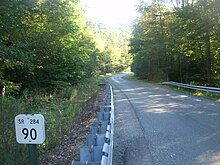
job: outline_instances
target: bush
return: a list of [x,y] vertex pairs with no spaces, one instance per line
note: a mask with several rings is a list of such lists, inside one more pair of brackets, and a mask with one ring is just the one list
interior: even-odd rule
[[0,165],[11,165],[18,164],[20,165],[27,164],[27,149],[26,145],[17,144],[15,136],[14,119],[16,115],[21,114],[41,114],[45,117],[46,131],[46,139],[44,143],[38,147],[41,155],[58,145],[61,137],[64,133],[70,129],[74,116],[80,113],[81,109],[81,105],[89,99],[96,93],[98,88],[97,85],[98,84],[97,79],[93,78],[85,81],[74,87],[69,87],[61,91],[57,91],[56,93],[52,94],[44,94],[40,92],[36,92],[36,93],[25,90],[20,98],[6,97],[0,97],[0,131],[2,132],[0,135]]
[[8,164],[12,165],[17,164],[26,164],[26,146],[17,144],[15,137],[14,118],[17,114],[22,113],[24,113],[25,107],[23,103],[13,98],[9,97],[8,98],[4,97],[0,97],[0,128],[1,132],[0,137],[0,156],[1,154],[0,164],[4,165]]

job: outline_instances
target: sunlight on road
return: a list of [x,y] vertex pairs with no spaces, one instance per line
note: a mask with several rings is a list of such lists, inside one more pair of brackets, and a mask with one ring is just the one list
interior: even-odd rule
[[206,151],[208,152],[201,155],[197,158],[197,160],[199,163],[210,162],[207,164],[212,165],[219,165],[220,159],[220,152],[214,153],[212,152],[214,151]]

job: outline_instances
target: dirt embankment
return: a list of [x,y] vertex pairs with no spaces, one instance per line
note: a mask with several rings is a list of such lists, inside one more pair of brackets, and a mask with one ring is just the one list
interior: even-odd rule
[[65,134],[63,136],[61,139],[59,146],[58,146],[53,150],[46,154],[45,155],[44,157],[40,159],[39,164],[42,165],[70,165],[73,160],[79,160],[79,155],[80,147],[82,147],[86,142],[86,136],[88,133],[90,129],[90,125],[97,119],[97,113],[99,110],[99,106],[103,99],[104,91],[100,90],[98,95],[93,97],[84,104],[82,108],[82,112],[77,116],[73,119],[72,126],[70,130]]

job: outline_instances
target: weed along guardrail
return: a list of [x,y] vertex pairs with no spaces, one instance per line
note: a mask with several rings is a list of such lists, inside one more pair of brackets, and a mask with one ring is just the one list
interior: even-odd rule
[[113,95],[112,88],[108,83],[106,86],[104,99],[100,106],[100,110],[98,113],[98,119],[91,125],[90,132],[87,136],[86,146],[85,144],[81,149],[80,147],[80,161],[78,162],[73,161],[71,165],[112,165],[113,145],[114,123],[114,112]]
[[220,88],[211,87],[199,86],[186,84],[174,82],[170,81],[172,82],[163,82],[160,84],[167,85],[171,85],[180,87],[190,89],[203,91],[207,92],[216,93],[220,94]]

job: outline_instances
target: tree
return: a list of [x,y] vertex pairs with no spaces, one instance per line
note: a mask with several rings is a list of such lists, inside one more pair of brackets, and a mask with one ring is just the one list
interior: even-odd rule
[[30,90],[35,90],[37,89],[51,91],[75,84],[85,77],[92,76],[95,71],[94,65],[89,63],[93,62],[92,55],[96,50],[95,46],[92,42],[90,37],[86,31],[85,19],[82,12],[79,2],[66,0],[61,1],[57,0],[49,1],[34,1],[12,0],[10,1],[1,1],[0,7],[1,11],[0,20],[1,25],[0,29],[1,33],[0,40],[0,62],[1,66],[0,75],[0,81],[2,88],[6,87],[8,92],[17,90],[21,92],[26,88]]
[[219,51],[217,48],[219,45],[219,7],[219,3],[214,0],[205,1],[207,0],[193,1],[184,0],[182,1],[177,0],[172,2],[175,4],[174,9],[168,9],[164,7],[162,2],[152,3],[150,6],[142,3],[139,9],[141,15],[136,23],[133,33],[133,37],[130,42],[131,52],[134,57],[133,67],[137,76],[145,75],[148,79],[154,79],[155,75],[159,79],[177,81],[189,83],[192,81],[202,84],[206,84],[219,85],[219,67]]
[[98,23],[94,23],[90,21],[89,20],[87,24],[90,28],[90,34],[93,39],[94,42],[98,51],[96,55],[97,55],[98,64],[100,69],[101,69],[101,73],[118,72],[120,72],[127,69],[130,65],[131,61],[130,55],[128,53],[128,49],[129,49],[128,45],[130,36],[130,29],[112,28],[106,27],[105,25]]

